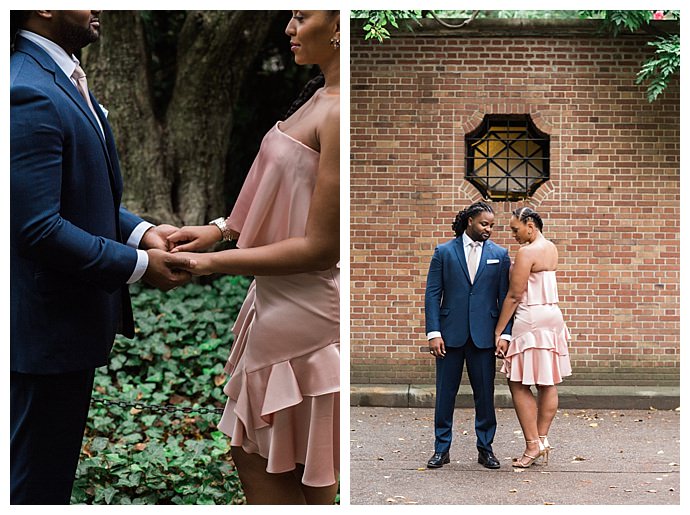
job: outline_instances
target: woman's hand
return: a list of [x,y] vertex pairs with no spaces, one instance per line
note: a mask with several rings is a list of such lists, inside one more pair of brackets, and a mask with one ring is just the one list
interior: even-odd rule
[[500,335],[496,336],[496,340],[495,344],[496,348],[495,355],[500,358],[504,359],[510,343],[506,340],[500,338]]
[[203,226],[186,226],[167,236],[167,240],[170,246],[170,252],[174,253],[179,252],[197,252],[206,250],[221,240],[222,235],[218,227],[214,225],[207,225]]
[[196,276],[210,275],[214,272],[211,267],[213,253],[203,254],[184,252],[178,252],[177,255],[188,262],[188,266],[178,267]]

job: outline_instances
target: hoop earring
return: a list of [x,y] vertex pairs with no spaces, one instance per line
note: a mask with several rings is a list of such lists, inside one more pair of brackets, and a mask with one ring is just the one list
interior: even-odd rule
[[334,37],[330,39],[330,43],[334,50],[338,50],[340,47],[340,41],[338,38]]

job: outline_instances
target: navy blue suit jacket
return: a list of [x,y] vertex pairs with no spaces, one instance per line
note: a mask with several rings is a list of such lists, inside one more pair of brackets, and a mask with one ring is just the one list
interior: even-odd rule
[[[494,332],[503,301],[508,293],[510,262],[507,250],[488,240],[482,245],[482,253],[473,285],[471,284],[463,246],[462,236],[437,246],[431,261],[427,278],[425,301],[426,332],[440,331],[446,347],[462,347],[470,335],[477,348],[491,348],[495,346]],[[503,333],[509,334],[512,328],[512,321]]]
[[121,208],[122,182],[113,135],[96,99],[90,95],[105,133],[104,137],[90,109],[74,85],[51,58],[39,46],[19,36],[10,64],[11,197],[10,201],[11,323],[11,371],[27,373],[61,373],[105,365],[117,331],[133,337],[132,311],[126,284],[134,269],[137,259],[136,250],[123,244],[141,219]]

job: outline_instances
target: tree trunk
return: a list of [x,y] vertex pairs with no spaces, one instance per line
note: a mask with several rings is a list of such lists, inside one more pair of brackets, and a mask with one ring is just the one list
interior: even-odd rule
[[209,219],[226,215],[223,197],[223,183],[233,121],[233,106],[238,96],[246,71],[260,49],[275,12],[259,11],[197,11],[189,14],[180,35],[178,44],[177,77],[173,95],[168,111],[167,126],[168,130],[167,151],[175,178],[176,198],[175,208],[184,223],[188,225],[206,224]]
[[103,14],[103,31],[98,43],[87,47],[84,54],[87,73],[95,78],[89,85],[109,112],[108,119],[115,135],[125,187],[123,197],[123,204],[133,212],[156,223],[164,221],[175,223],[180,222],[173,210],[171,199],[172,173],[166,163],[166,155],[164,151],[164,129],[156,119],[153,110],[148,56],[142,23],[138,11],[109,11]]
[[233,108],[247,70],[261,48],[271,22],[278,13],[274,11],[190,11],[179,34],[175,85],[163,120],[157,119],[154,112],[150,68],[143,25],[138,11],[107,11],[102,14],[102,33],[99,42],[86,48],[82,57],[91,88],[109,112],[109,121],[114,131],[125,186],[123,203],[127,208],[154,223],[171,223],[177,225],[203,225],[211,218],[227,215],[223,199],[223,188],[227,155],[233,123]]

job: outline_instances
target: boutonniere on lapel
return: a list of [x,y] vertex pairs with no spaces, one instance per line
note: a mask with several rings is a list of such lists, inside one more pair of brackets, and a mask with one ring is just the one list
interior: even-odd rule
[[105,117],[107,118],[108,116],[109,111],[101,104],[99,102],[99,105],[101,109],[102,110]]

